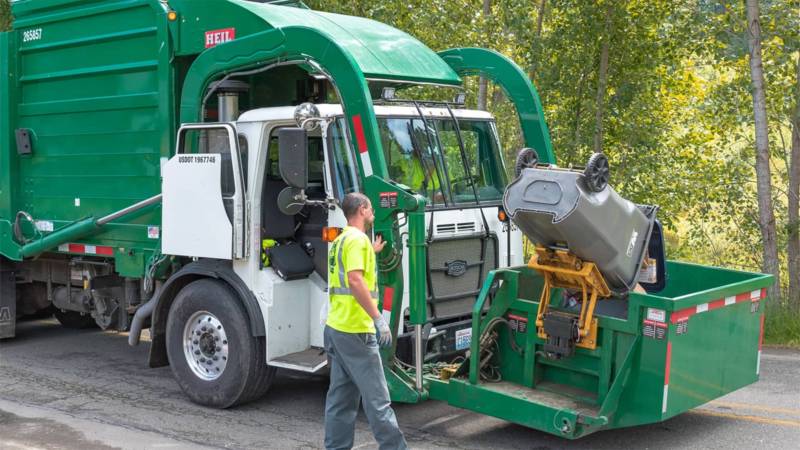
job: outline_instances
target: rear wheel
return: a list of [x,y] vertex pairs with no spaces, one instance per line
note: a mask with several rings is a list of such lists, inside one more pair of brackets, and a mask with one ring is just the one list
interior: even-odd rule
[[257,399],[268,390],[276,370],[266,364],[265,338],[251,336],[247,313],[239,300],[229,287],[215,280],[203,279],[191,283],[182,289],[171,306],[167,322],[167,352],[172,371],[181,388],[193,402],[207,406],[226,408]]

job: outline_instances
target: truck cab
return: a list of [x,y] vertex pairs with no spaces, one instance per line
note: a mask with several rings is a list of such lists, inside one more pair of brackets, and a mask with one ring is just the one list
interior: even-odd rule
[[[365,192],[356,153],[347,133],[341,104],[310,104],[306,105],[254,109],[243,113],[233,122],[186,125],[179,132],[177,153],[164,165],[164,253],[197,258],[232,258],[234,271],[256,296],[266,332],[266,360],[271,366],[311,372],[322,370],[327,362],[321,351],[324,311],[328,296],[328,244],[347,223],[338,205],[348,192]],[[425,214],[428,271],[427,316],[423,335],[426,363],[463,354],[469,343],[471,309],[487,273],[492,270],[522,263],[520,232],[501,219],[501,201],[508,177],[494,118],[488,112],[466,109],[457,104],[415,104],[398,100],[374,105],[389,181],[399,189],[427,198]],[[409,297],[407,289],[402,296],[402,317],[396,323],[398,359],[408,364],[413,363],[413,327],[409,320]],[[396,239],[379,257],[379,270],[401,268],[404,285],[409,285],[407,238]],[[292,154],[280,153],[287,131],[304,136]],[[303,186],[291,186],[294,180],[285,174],[298,167],[305,172]],[[406,220],[401,216],[394,228],[398,236],[408,235]],[[386,207],[397,200],[396,194],[379,197]],[[384,294],[383,307],[388,321],[392,309]],[[215,164],[202,162],[213,157]]]

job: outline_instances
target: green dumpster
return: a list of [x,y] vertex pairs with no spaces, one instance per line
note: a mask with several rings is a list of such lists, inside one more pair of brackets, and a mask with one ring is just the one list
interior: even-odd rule
[[[631,293],[626,299],[614,298],[599,302],[595,316],[599,319],[596,349],[577,348],[573,357],[556,360],[549,359],[541,350],[545,342],[537,335],[534,323],[543,282],[540,275],[527,267],[499,270],[490,273],[474,309],[471,354],[481,354],[481,358],[470,357],[464,367],[448,379],[436,374],[425,376],[430,397],[446,401],[451,405],[490,415],[568,438],[577,438],[599,430],[632,426],[662,421],[757,381],[763,328],[763,305],[772,276],[672,261],[667,263],[668,282],[661,292],[647,294]],[[491,354],[483,370],[479,367],[486,354],[480,343],[491,346]],[[554,301],[552,309],[570,309]],[[480,314],[487,302],[490,306],[487,314]],[[481,333],[493,324],[493,332]]]

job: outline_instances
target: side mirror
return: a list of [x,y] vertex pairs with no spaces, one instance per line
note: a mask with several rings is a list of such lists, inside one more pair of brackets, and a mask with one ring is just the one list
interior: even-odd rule
[[308,200],[302,190],[292,187],[286,186],[279,194],[277,200],[278,207],[281,212],[286,215],[293,216],[301,212]]
[[308,135],[306,130],[301,128],[283,128],[278,131],[279,151],[279,171],[282,178],[289,186],[297,189],[304,190],[308,188]]

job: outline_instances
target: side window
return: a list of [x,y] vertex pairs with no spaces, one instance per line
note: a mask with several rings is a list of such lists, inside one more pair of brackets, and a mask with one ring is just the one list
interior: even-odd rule
[[246,188],[248,181],[248,142],[246,136],[242,134],[239,134],[238,137],[240,163],[240,167],[242,168],[242,174],[244,181],[243,186]]
[[270,138],[267,141],[267,161],[266,174],[268,179],[273,180],[281,180],[281,176],[279,170],[278,160],[279,156],[279,150],[277,134],[277,128],[271,132]]
[[408,132],[410,122],[405,119],[386,119],[379,121],[382,145],[390,179],[406,185],[416,192],[424,192],[423,186],[425,179],[425,174],[423,166],[419,161],[419,157],[415,153],[411,136]]
[[[454,195],[467,194],[474,197],[471,188],[471,180],[479,180],[481,175],[480,169],[477,165],[478,158],[479,138],[478,133],[469,122],[461,122],[458,130],[453,122],[439,122],[439,137],[442,144],[449,177]],[[466,165],[462,157],[458,131],[460,130],[461,141],[464,146],[464,156],[466,156]],[[469,172],[464,171],[466,166]]]
[[[222,127],[206,127],[202,128],[184,128],[179,136],[179,153],[219,154],[221,161],[221,192],[224,206],[230,220],[233,221],[233,206],[236,189],[235,177],[232,160],[232,151],[229,138],[229,129]],[[240,145],[245,144],[242,148],[245,159],[247,152],[246,137],[239,135],[238,140]],[[246,171],[246,159],[239,165]],[[242,183],[243,187],[247,185]]]
[[329,148],[330,152],[331,178],[333,185],[331,189],[336,199],[341,201],[347,193],[355,192],[359,191],[358,184],[357,167],[354,158],[353,153],[349,146],[345,135],[346,131],[345,125],[343,119],[338,119],[328,127],[328,132]]
[[390,119],[379,119],[379,124],[385,159],[391,179],[403,184],[431,199],[434,205],[444,203],[444,192],[439,177],[446,175],[439,161],[441,154],[433,128],[433,122],[413,119],[388,118]]
[[228,131],[224,128],[204,128],[200,129],[186,129],[182,132],[180,153],[215,153],[221,155],[222,164],[221,189],[223,197],[232,197],[235,193],[235,186],[233,169],[231,161],[231,151],[229,142]]

